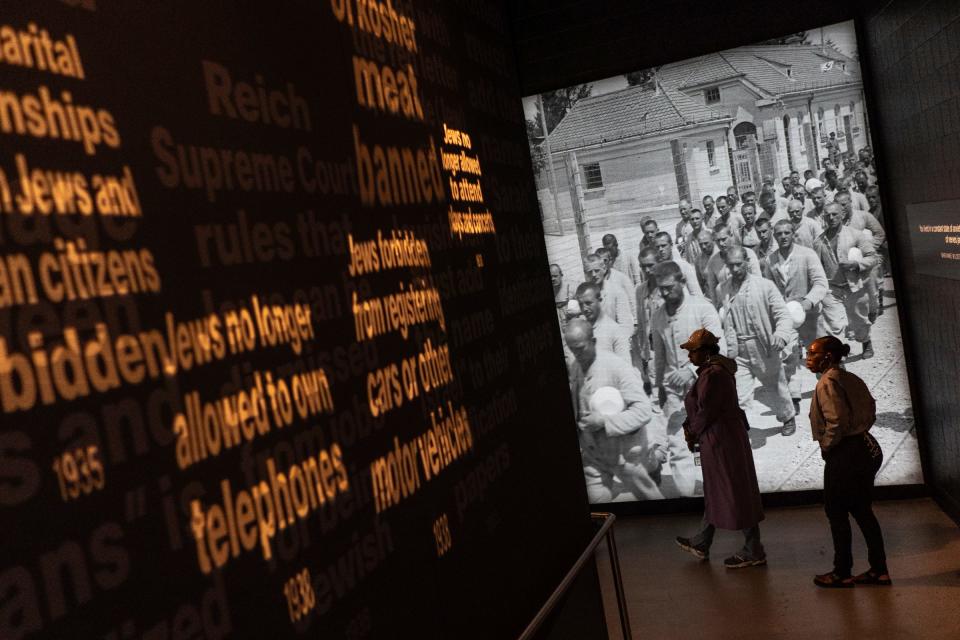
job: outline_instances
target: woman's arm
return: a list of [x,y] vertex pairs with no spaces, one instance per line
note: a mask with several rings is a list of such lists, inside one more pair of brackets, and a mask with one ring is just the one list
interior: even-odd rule
[[845,425],[849,424],[850,416],[849,409],[843,390],[835,379],[831,376],[824,376],[818,383],[815,391],[824,420],[824,426],[823,433],[819,440],[822,452],[826,452],[837,444],[843,436],[843,430]]

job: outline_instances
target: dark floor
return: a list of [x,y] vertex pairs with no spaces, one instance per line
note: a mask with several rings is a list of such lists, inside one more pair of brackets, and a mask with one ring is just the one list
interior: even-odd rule
[[[739,549],[743,538],[738,532],[718,531],[709,561],[700,562],[675,546],[674,536],[694,534],[700,518],[694,515],[618,517],[615,530],[633,635],[635,639],[740,638],[887,638],[960,639],[960,530],[931,499],[877,502],[874,507],[884,533],[893,587],[819,588],[812,584],[813,575],[832,569],[832,550],[827,523],[821,506],[769,510],[761,527],[769,565],[728,571],[721,561]],[[598,549],[598,563],[611,639],[621,637],[606,547]],[[854,573],[867,570],[865,547],[854,522]]]

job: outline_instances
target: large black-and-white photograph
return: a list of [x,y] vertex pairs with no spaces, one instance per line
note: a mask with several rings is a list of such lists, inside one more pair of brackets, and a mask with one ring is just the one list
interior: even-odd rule
[[697,455],[689,450],[683,434],[684,397],[697,375],[681,345],[696,330],[704,327],[719,337],[721,353],[735,361],[738,399],[750,425],[749,436],[762,493],[822,488],[823,464],[808,418],[816,377],[804,367],[805,350],[817,336],[834,335],[852,346],[845,367],[864,380],[877,401],[874,434],[885,454],[877,485],[914,484],[922,481],[874,152],[852,21],[528,97],[524,106],[559,322],[561,326],[589,498],[596,503],[703,495]]

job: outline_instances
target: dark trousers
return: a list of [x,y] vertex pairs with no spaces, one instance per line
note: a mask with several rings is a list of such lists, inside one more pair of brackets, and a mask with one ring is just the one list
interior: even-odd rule
[[834,448],[827,452],[825,460],[824,483],[825,511],[830,524],[834,547],[834,571],[841,576],[850,576],[853,564],[852,551],[852,534],[848,514],[853,516],[863,534],[868,550],[868,559],[872,572],[887,573],[886,560],[881,528],[872,510],[872,490],[874,478],[882,462],[882,453],[874,438],[865,432],[843,438]]

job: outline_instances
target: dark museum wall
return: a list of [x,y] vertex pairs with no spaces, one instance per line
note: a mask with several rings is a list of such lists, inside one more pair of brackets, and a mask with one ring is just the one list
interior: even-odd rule
[[[553,346],[559,339],[524,129],[509,24],[500,1],[342,0],[257,3],[94,0],[0,1],[0,602],[0,638],[418,638],[517,638],[593,536],[575,431],[556,427],[573,423],[565,367]],[[561,611],[548,622],[542,637],[605,637],[596,573],[586,574],[570,597],[576,620]]]
[[723,3],[700,0],[666,0],[662,2],[639,2],[628,0],[611,0],[600,4],[586,0],[523,0],[511,5],[516,44],[521,94],[526,95],[671,62],[752,42],[778,34],[785,34],[851,19],[856,13],[849,3],[820,0],[804,1],[802,10],[781,10],[768,1],[750,0]]
[[907,208],[916,203],[953,200],[949,215],[955,225],[960,207],[960,3],[948,0],[924,2],[914,0],[882,3],[866,15],[863,31],[878,122],[874,123],[884,149],[882,169],[889,187],[884,194],[885,210],[893,213],[897,253],[900,263],[900,289],[906,293],[911,324],[905,334],[912,352],[915,400],[921,422],[920,438],[924,445],[925,477],[937,497],[955,519],[960,519],[960,282],[960,269],[953,267],[954,280],[917,273],[908,233]]

